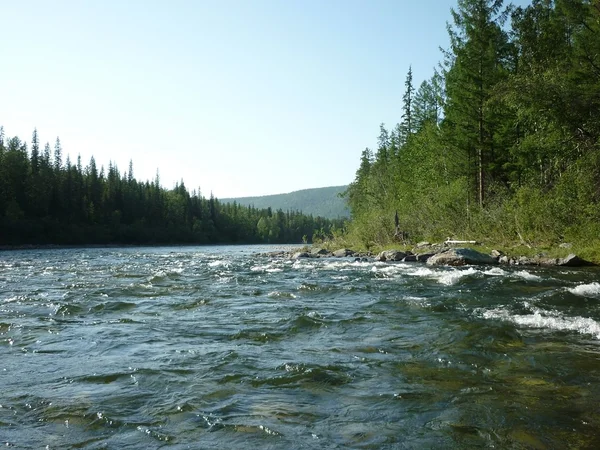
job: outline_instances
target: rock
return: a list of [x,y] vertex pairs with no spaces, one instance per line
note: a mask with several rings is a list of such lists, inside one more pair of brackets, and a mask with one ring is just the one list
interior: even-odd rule
[[423,253],[425,254],[420,254],[416,255],[417,261],[420,262],[427,262],[429,259],[435,255],[435,253]]
[[422,242],[417,243],[415,248],[423,248],[431,246],[431,244],[430,243],[426,241],[422,241]]
[[498,250],[495,250],[495,249],[491,251],[490,255],[494,258],[498,258],[498,259],[504,255],[504,253]]
[[412,254],[408,254],[401,260],[404,262],[416,262],[417,260],[417,255]]
[[330,253],[326,249],[315,247],[310,250],[311,255],[327,255]]
[[568,249],[572,248],[573,244],[571,243],[561,243],[559,246],[559,248],[563,248]]
[[501,264],[507,264],[505,265],[511,264],[513,263],[511,258],[507,257],[509,256],[503,255],[498,258],[498,262]]
[[557,265],[561,266],[574,267],[579,267],[588,265],[592,265],[593,264],[589,262],[578,257],[577,255],[573,254],[569,254],[568,256],[559,260],[558,261]]
[[292,259],[306,258],[310,258],[311,255],[307,252],[297,252],[292,255]]
[[360,257],[360,256],[355,258],[354,262],[367,262],[369,261],[367,257]]
[[559,259],[555,258],[541,257],[542,258],[537,258],[537,261],[539,265],[544,266],[555,266],[559,265]]
[[347,249],[340,249],[333,252],[333,256],[338,257],[344,257],[353,256],[355,252],[353,250]]
[[517,259],[514,259],[514,265],[537,265],[537,264],[534,259],[525,256],[521,256]]
[[434,255],[427,260],[427,265],[450,265],[452,266],[498,264],[496,260],[490,256],[468,248],[456,248],[458,249],[453,249],[440,253]]
[[385,250],[387,251],[382,251],[375,259],[379,261],[400,261],[408,255],[404,252],[403,252],[396,250]]
[[285,256],[285,252],[283,251],[272,251],[274,252],[262,253],[258,255],[261,256],[265,256],[273,258],[277,258]]

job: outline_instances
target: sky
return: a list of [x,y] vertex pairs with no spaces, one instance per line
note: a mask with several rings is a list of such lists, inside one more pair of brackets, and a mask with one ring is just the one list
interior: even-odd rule
[[404,82],[412,65],[414,86],[431,77],[442,58],[440,47],[449,47],[446,26],[454,0],[174,0],[170,1],[134,0],[38,0],[18,1],[0,0],[2,67],[0,71],[0,123],[6,134],[30,142],[35,127],[43,144],[60,138],[64,160],[68,153],[74,163],[80,154],[85,167],[93,154],[98,166],[113,162],[123,174],[132,159],[135,178],[142,181],[154,180],[158,169],[161,184],[169,189],[182,180],[188,189],[221,198],[275,194],[310,188],[349,184],[354,178],[363,148],[375,148],[381,122],[391,129],[401,119]]

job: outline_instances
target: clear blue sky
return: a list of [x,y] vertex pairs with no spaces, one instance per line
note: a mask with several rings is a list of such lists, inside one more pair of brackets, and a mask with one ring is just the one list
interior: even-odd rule
[[200,188],[203,195],[222,197],[273,194],[308,188],[347,184],[353,180],[363,148],[374,147],[381,122],[391,127],[400,120],[405,77],[412,64],[415,85],[430,77],[442,57],[438,47],[448,47],[446,26],[454,0],[312,0],[166,1],[6,0],[0,2],[2,24],[0,86],[0,122],[8,136],[17,136],[29,142],[35,126],[43,143],[60,137],[64,154],[70,154],[73,162],[80,153],[85,166],[93,154],[98,165],[116,162],[122,173],[132,158],[136,179],[153,179],[158,168],[163,186],[170,188],[182,178],[189,190]]

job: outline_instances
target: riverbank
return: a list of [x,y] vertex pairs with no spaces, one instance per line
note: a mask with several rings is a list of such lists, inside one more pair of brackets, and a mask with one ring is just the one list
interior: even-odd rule
[[369,261],[419,262],[431,265],[447,265],[451,266],[474,265],[485,265],[540,266],[550,267],[557,266],[575,267],[598,266],[597,262],[586,259],[571,251],[572,246],[566,245],[551,253],[540,251],[532,253],[520,254],[497,249],[488,249],[476,243],[464,247],[464,241],[447,241],[442,243],[421,242],[414,246],[405,245],[399,246],[391,246],[376,252],[366,250],[360,251],[345,247],[335,249],[331,242],[326,245],[315,245],[292,249],[288,251],[280,250],[263,254],[263,256],[287,258],[291,259],[316,258],[352,257],[359,261]]

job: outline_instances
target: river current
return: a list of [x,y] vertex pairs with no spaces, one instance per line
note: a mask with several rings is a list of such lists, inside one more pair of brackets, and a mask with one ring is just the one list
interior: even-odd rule
[[256,256],[272,247],[216,247],[75,249],[0,252],[0,445],[19,448],[251,449],[352,448],[600,448],[600,272],[596,269],[497,267],[434,268],[418,263],[355,262],[353,258],[287,260]]

